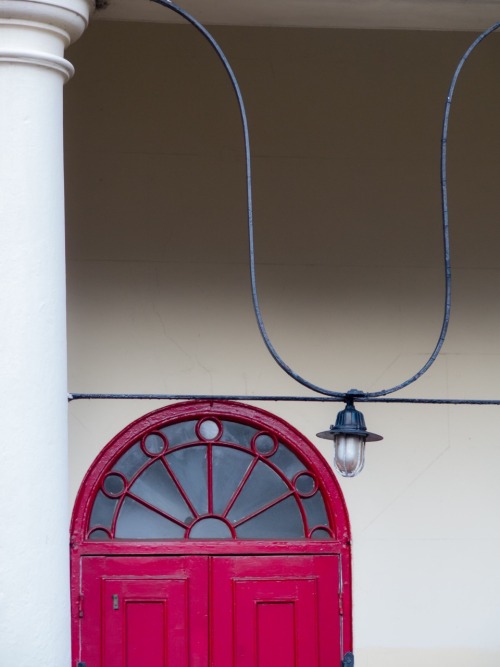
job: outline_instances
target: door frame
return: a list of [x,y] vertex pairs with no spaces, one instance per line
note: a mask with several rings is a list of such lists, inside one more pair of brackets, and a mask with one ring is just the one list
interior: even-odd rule
[[[113,438],[103,449],[90,467],[83,480],[76,499],[71,523],[70,540],[73,667],[80,661],[80,614],[84,612],[84,602],[81,597],[81,559],[86,556],[186,556],[291,555],[337,555],[339,559],[339,605],[342,654],[353,650],[352,627],[351,542],[348,513],[342,492],[331,468],[313,444],[291,425],[275,415],[256,407],[228,401],[188,401],[161,408],[134,421]],[[325,540],[299,539],[289,540],[199,540],[129,540],[93,541],[87,538],[87,529],[93,502],[98,492],[102,476],[127,448],[152,429],[186,419],[211,417],[229,418],[273,433],[314,471],[319,480],[329,518],[335,529],[334,539]]]

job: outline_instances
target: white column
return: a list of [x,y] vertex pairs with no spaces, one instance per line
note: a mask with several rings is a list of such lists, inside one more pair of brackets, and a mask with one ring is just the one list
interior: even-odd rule
[[64,82],[73,74],[73,66],[63,58],[65,47],[84,32],[94,2],[90,0],[0,0],[0,447],[0,663],[1,667],[70,667],[68,548],[67,448],[67,406],[65,292],[62,94]]

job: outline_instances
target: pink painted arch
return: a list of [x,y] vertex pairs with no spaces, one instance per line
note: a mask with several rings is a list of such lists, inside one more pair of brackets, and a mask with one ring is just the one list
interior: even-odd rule
[[104,548],[115,552],[128,546],[157,542],[164,548],[174,542],[225,540],[227,551],[246,540],[300,542],[306,541],[330,550],[345,550],[350,544],[349,522],[343,495],[331,469],[316,448],[291,425],[267,411],[240,403],[215,401],[190,401],[164,407],[137,419],[112,439],[95,460],[84,478],[76,500],[71,527],[72,547]]

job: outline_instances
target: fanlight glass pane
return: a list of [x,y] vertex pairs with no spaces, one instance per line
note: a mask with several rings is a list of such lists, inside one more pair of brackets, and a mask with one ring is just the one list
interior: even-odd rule
[[239,525],[236,529],[237,537],[241,538],[280,539],[299,539],[305,537],[304,528],[301,515],[296,501],[293,497],[289,497],[246,522]]
[[329,533],[326,529],[322,528],[315,528],[311,536],[311,539],[316,540],[327,540],[331,539],[331,537]]
[[207,441],[214,440],[218,439],[220,432],[220,426],[215,421],[208,419],[202,421],[199,427],[199,432],[202,438]]
[[153,433],[144,438],[143,448],[148,455],[153,457],[157,456],[165,451],[167,445],[167,441],[158,433]]
[[295,454],[288,449],[283,443],[280,443],[275,454],[270,457],[270,461],[280,469],[290,481],[298,473],[306,470],[305,465],[297,458]]
[[180,485],[184,490],[197,512],[201,515],[208,512],[207,459],[207,450],[206,446],[190,446],[192,447],[181,448],[169,453],[166,459],[172,473],[175,477]]
[[193,518],[191,511],[174,482],[171,476],[161,461],[156,461],[145,470],[137,479],[130,489],[131,493],[145,501],[150,505],[186,523],[192,522]]
[[223,421],[223,432],[221,440],[225,442],[234,443],[242,446],[246,448],[250,448],[252,439],[258,430],[250,426],[236,422],[230,421]]
[[166,436],[169,443],[170,449],[180,444],[191,443],[198,440],[195,430],[198,420],[192,420],[190,421],[186,421],[173,424],[161,429],[160,432]]
[[321,525],[328,526],[329,522],[327,516],[325,505],[320,491],[317,491],[316,494],[311,497],[302,499],[302,504],[305,510],[307,518],[307,523],[310,528]]
[[255,442],[255,451],[263,456],[268,456],[275,452],[277,448],[276,446],[277,444],[273,438],[267,434],[261,434],[256,437]]
[[105,495],[116,498],[120,497],[124,492],[126,487],[126,483],[124,478],[120,475],[113,472],[108,475],[105,478],[102,485]]
[[227,447],[220,447],[213,447],[212,455],[213,495],[213,511],[217,514],[223,514],[228,504],[236,492],[252,462],[253,458],[249,453]]
[[112,471],[121,472],[129,481],[145,463],[150,462],[150,459],[143,451],[139,443],[136,443],[121,456],[115,464]]
[[110,538],[108,534],[105,530],[97,529],[90,533],[90,540],[97,541],[108,541]]
[[184,528],[130,498],[126,498],[121,509],[117,522],[115,536],[117,538],[142,539],[163,539],[182,538],[185,532]]
[[231,539],[232,537],[231,530],[225,522],[217,518],[209,517],[202,519],[193,526],[188,537],[195,539]]
[[100,526],[110,528],[111,526],[118,499],[110,498],[100,491],[99,491],[95,499],[91,515],[90,524],[91,529],[97,526]]
[[313,496],[317,489],[317,485],[315,477],[309,473],[304,472],[298,475],[295,479],[295,489],[303,499],[304,498]]
[[251,472],[233,506],[228,514],[228,519],[232,524],[258,510],[282,496],[289,491],[289,488],[276,472],[262,461],[259,461]]

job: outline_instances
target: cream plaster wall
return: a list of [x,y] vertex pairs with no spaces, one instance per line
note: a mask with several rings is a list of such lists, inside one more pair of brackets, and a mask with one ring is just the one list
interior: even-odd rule
[[[440,328],[443,292],[438,168],[441,114],[449,80],[459,56],[472,39],[471,34],[228,28],[214,30],[235,68],[247,102],[254,154],[257,273],[264,317],[273,342],[289,363],[312,381],[343,391],[354,386],[368,391],[398,383],[421,367],[433,348]],[[69,343],[69,391],[79,392],[269,393],[308,394],[275,366],[260,339],[252,314],[247,272],[243,161],[237,109],[223,71],[199,36],[184,26],[96,23],[68,53],[78,72],[66,90],[66,133]],[[358,667],[459,667],[500,665],[500,513],[500,408],[381,405],[362,406],[370,430],[384,434],[384,442],[369,446],[366,468],[358,479],[341,481],[349,508],[354,538],[355,646]],[[454,273],[454,306],[449,336],[437,364],[404,396],[499,397],[500,347],[500,279],[498,207],[500,88],[498,84],[500,40],[493,37],[471,60],[459,85],[450,130],[450,200]],[[84,473],[104,444],[127,423],[161,403],[85,401],[70,404],[71,503]],[[330,458],[330,445],[313,437],[332,422],[339,405],[261,404],[292,422]]]

